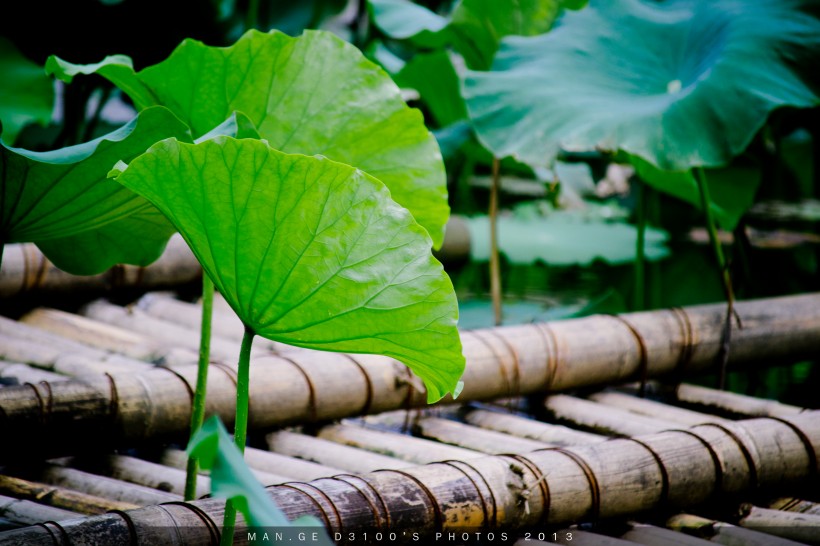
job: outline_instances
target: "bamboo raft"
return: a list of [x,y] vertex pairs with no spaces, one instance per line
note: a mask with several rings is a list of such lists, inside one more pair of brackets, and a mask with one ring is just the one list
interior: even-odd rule
[[[723,304],[464,332],[465,388],[458,400],[427,408],[423,386],[395,361],[377,356],[321,353],[260,341],[252,353],[248,463],[288,518],[316,515],[338,543],[546,544],[820,544],[820,497],[817,478],[820,449],[820,412],[682,383],[690,375],[713,368],[725,312]],[[27,544],[217,544],[225,501],[207,498],[208,478],[200,478],[197,501],[183,502],[184,448],[196,370],[199,308],[167,293],[148,293],[128,308],[97,299],[77,313],[37,308],[16,320],[0,317],[0,479],[0,546]],[[737,303],[742,328],[733,333],[729,367],[738,371],[820,355],[820,294]],[[227,306],[216,305],[207,409],[230,425],[233,416],[235,364],[242,328]],[[240,517],[235,544],[254,543]],[[637,396],[643,381],[650,396]]]

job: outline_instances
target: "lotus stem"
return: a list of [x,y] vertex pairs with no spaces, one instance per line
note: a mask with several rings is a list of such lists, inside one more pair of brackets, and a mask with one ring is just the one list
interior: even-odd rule
[[[234,440],[241,453],[244,453],[247,431],[249,404],[249,380],[250,352],[255,332],[246,325],[239,356],[237,381],[237,398]],[[232,501],[227,500],[223,522],[223,528],[220,542],[220,546],[228,546],[232,545],[235,525],[236,509]]]
[[[203,270],[202,279],[202,305],[201,328],[197,380],[194,395],[190,430],[191,438],[200,429],[204,421],[208,371],[210,358],[210,346],[214,291],[214,284],[208,275]],[[197,458],[189,457],[187,463],[184,497],[186,501],[194,499],[196,490],[198,467]]]
[[698,184],[702,207],[704,211],[710,242],[721,273],[724,290],[727,301],[727,314],[723,329],[721,346],[716,359],[719,364],[719,378],[718,385],[721,390],[725,387],[727,362],[731,337],[731,320],[734,313],[734,296],[730,274],[719,239],[716,225],[711,208],[711,201],[705,171],[701,166],[692,171]]
[[500,182],[500,163],[499,159],[494,157],[492,167],[492,182],[490,194],[489,209],[490,239],[490,274],[491,294],[494,316],[494,324],[498,327],[502,322],[502,305],[501,301],[502,291],[501,285],[497,227],[498,205],[498,198]]
[[640,311],[645,309],[645,270],[646,266],[645,253],[645,238],[647,222],[647,210],[646,188],[644,183],[638,181],[637,185],[637,203],[636,201],[637,223],[636,258],[634,264],[634,281],[633,304],[633,311]]

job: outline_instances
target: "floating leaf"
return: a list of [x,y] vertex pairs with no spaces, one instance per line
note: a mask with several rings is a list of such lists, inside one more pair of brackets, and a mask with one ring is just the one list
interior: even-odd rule
[[324,158],[283,154],[256,140],[221,137],[194,146],[171,140],[160,142],[134,161],[116,179],[156,205],[180,231],[219,290],[245,324],[264,337],[292,345],[324,350],[385,354],[403,362],[425,381],[431,402],[454,390],[465,365],[456,326],[457,302],[449,278],[431,254],[429,237],[407,211],[392,201],[384,184],[359,170]]
[[[172,231],[166,221],[162,230],[159,217],[150,213],[150,205],[145,200],[106,178],[111,167],[120,160],[129,161],[159,140],[172,136],[182,139],[189,137],[187,128],[166,108],[157,107],[146,110],[122,128],[88,143],[49,152],[33,152],[0,144],[0,164],[2,168],[2,191],[0,203],[0,240],[7,242],[37,242],[50,259],[70,272],[84,274],[98,273],[117,263],[145,265],[160,255]],[[145,222],[155,225],[138,236],[133,231],[120,232],[121,228],[130,229]],[[138,212],[141,219],[124,220]]]
[[[588,221],[578,217],[573,211],[556,211],[543,218],[523,218],[503,216],[498,219],[498,243],[500,251],[514,264],[530,264],[540,260],[551,265],[588,265],[597,259],[612,264],[621,264],[634,261],[637,238],[636,227],[624,223],[593,221]],[[485,215],[468,219],[467,223],[470,233],[472,259],[479,261],[489,260],[489,221]],[[645,255],[647,260],[657,260],[667,256],[669,251],[665,244],[668,237],[665,232],[654,228],[647,228],[645,243]]]
[[0,83],[0,119],[2,123],[2,140],[11,145],[23,127],[33,121],[45,126],[51,118],[54,100],[54,94],[51,81],[43,72],[43,68],[25,58],[6,38],[0,37],[0,74],[4,75]]
[[498,156],[512,155],[530,164],[548,164],[560,151],[621,150],[641,157],[664,170],[683,171],[695,166],[720,166],[745,149],[773,109],[784,106],[809,107],[818,104],[820,48],[820,25],[815,2],[804,0],[741,1],[669,0],[661,3],[638,0],[599,0],[577,13],[567,13],[550,33],[538,37],[505,39],[490,73],[468,72],[463,87],[470,115],[480,140]]
[[328,546],[333,545],[320,521],[311,517],[303,517],[293,522],[289,521],[285,515],[275,504],[262,485],[256,480],[238,448],[217,416],[211,416],[191,438],[187,451],[190,456],[197,458],[201,467],[206,470],[210,470],[211,492],[214,497],[231,499],[234,505],[242,514],[251,527],[281,530],[294,525],[317,527],[318,537],[312,543]]
[[78,73],[96,72],[109,79],[130,95],[140,109],[155,104],[165,105],[192,127],[195,136],[201,135],[220,123],[234,110],[245,113],[272,147],[290,153],[320,154],[364,170],[387,185],[394,199],[408,209],[431,236],[436,246],[442,243],[444,225],[449,214],[444,168],[435,138],[425,128],[421,114],[404,103],[397,87],[388,76],[353,46],[326,32],[306,32],[302,37],[292,38],[278,32],[266,34],[251,30],[229,48],[208,47],[195,40],[186,40],[163,62],[135,73],[128,60],[109,58],[98,65],[78,66],[52,57],[46,66],[58,77],[67,81]]

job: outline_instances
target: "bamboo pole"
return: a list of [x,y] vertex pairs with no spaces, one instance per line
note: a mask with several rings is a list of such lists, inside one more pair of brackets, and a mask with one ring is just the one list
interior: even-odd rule
[[768,503],[769,508],[777,510],[803,513],[807,514],[820,516],[820,504],[792,497],[780,497]]
[[338,444],[332,441],[289,431],[279,431],[267,435],[266,439],[270,449],[280,454],[298,458],[324,465],[333,464],[347,472],[361,473],[370,472],[380,468],[394,469],[405,468],[413,465],[413,463],[385,455],[345,445]]
[[786,512],[762,508],[748,504],[741,505],[742,516],[738,523],[741,527],[766,533],[802,543],[816,545],[820,544],[820,515],[813,515],[804,513]]
[[339,424],[322,427],[317,436],[323,439],[389,456],[416,464],[424,464],[440,460],[454,459],[466,460],[482,456],[480,452],[476,451],[397,433],[375,430],[349,424]]
[[[417,421],[416,428],[421,436],[487,454],[521,454],[548,447],[556,447],[550,444],[529,439],[519,438],[490,430],[485,430],[475,426],[464,424],[447,419],[431,417],[425,417]],[[460,457],[463,461],[466,458]]]
[[[719,328],[726,310],[721,304],[680,309],[628,314],[620,317],[606,316],[461,332],[467,364],[460,401],[496,399],[505,396],[549,392],[636,379],[645,367],[647,377],[676,376],[710,368],[721,344]],[[171,369],[154,367],[143,372],[90,377],[78,381],[0,388],[0,409],[7,417],[0,422],[0,433],[45,438],[58,433],[74,439],[65,448],[91,438],[132,445],[157,435],[183,442],[187,430],[197,366],[181,365]],[[285,354],[254,357],[250,369],[250,428],[258,429],[422,406],[427,402],[421,384],[404,366],[389,358],[371,355],[350,355],[295,349]],[[801,357],[820,352],[820,295],[807,295],[737,303],[744,327],[733,334],[730,362],[735,368]],[[235,412],[235,365],[216,365],[208,379],[208,414],[218,414],[230,427]],[[52,441],[21,446],[18,454],[49,448],[53,457],[61,446]],[[78,404],[78,395],[94,403]],[[10,454],[4,449],[0,456],[7,459]]]
[[679,514],[671,518],[666,524],[672,529],[707,538],[712,542],[727,544],[742,544],[746,546],[801,546],[801,543],[769,534],[751,530],[725,523],[688,514]]
[[70,378],[59,374],[40,369],[18,362],[9,362],[0,360],[0,379],[6,385],[11,384],[12,380],[20,384],[27,383],[34,383],[42,381],[64,381]]
[[30,481],[10,476],[0,475],[0,493],[17,498],[41,502],[48,505],[84,514],[100,514],[112,510],[127,510],[137,508],[136,504],[112,500],[75,491],[68,489]]
[[736,416],[753,417],[757,416],[782,417],[793,416],[806,410],[802,408],[785,404],[772,400],[766,400],[734,393],[712,389],[695,385],[681,384],[677,389],[677,398],[682,403],[695,406]]
[[[414,535],[431,539],[437,532],[496,531],[565,525],[574,522],[626,516],[662,507],[670,509],[696,505],[718,497],[803,483],[817,474],[820,451],[820,412],[810,412],[785,420],[766,418],[736,422],[728,425],[708,424],[645,436],[638,439],[624,438],[569,448],[540,450],[524,456],[488,456],[466,462],[452,461],[396,470],[382,470],[362,476],[343,476],[268,488],[268,493],[289,519],[310,513],[319,517],[331,533],[392,532],[409,543]],[[225,503],[217,498],[152,507],[61,524],[56,530],[40,527],[0,534],[0,546],[23,543],[48,544],[53,532],[69,542],[79,537],[91,544],[101,533],[124,544],[208,544],[216,534]],[[247,528],[240,521],[234,536],[241,541],[247,540]]]
[[182,500],[181,496],[151,488],[67,467],[51,464],[44,467],[36,476],[37,480],[46,484],[53,485],[91,495],[108,499],[142,506]]
[[725,423],[731,421],[712,415],[694,411],[622,393],[609,391],[591,394],[589,400],[605,405],[661,420],[683,426],[692,426],[706,422]]
[[7,520],[20,525],[31,525],[46,521],[59,521],[77,517],[81,515],[79,513],[63,509],[45,505],[30,501],[17,499],[5,496],[0,496],[0,517]]
[[632,528],[621,537],[638,544],[642,544],[648,546],[709,546],[713,543],[706,540],[668,529],[644,524],[632,524]]
[[5,246],[0,274],[0,297],[8,297],[35,292],[72,292],[91,291],[98,292],[127,287],[163,287],[193,282],[201,276],[201,268],[181,236],[175,234],[170,240],[162,256],[150,266],[140,267],[126,265],[117,266],[102,274],[89,276],[74,276],[60,270],[49,261],[37,248],[34,244],[13,244]]
[[603,434],[628,436],[648,434],[678,427],[677,423],[634,413],[622,409],[567,395],[551,395],[545,400],[544,405],[548,413],[558,422],[570,422],[581,428]]
[[565,446],[598,442],[607,440],[606,436],[586,432],[578,431],[568,427],[540,422],[530,418],[481,409],[475,409],[468,412],[465,416],[465,421],[473,425],[514,436],[538,441],[557,446]]
[[82,316],[54,309],[44,308],[37,308],[22,317],[20,322],[80,343],[106,351],[115,351],[136,360],[151,361],[161,357],[162,353],[148,337],[101,322],[92,320]]
[[[165,492],[170,493],[179,498],[183,498],[185,482],[185,471],[133,457],[120,455],[109,455],[102,457],[94,457],[86,459],[75,458],[69,461],[70,465],[90,472],[94,472],[121,481],[139,485]],[[201,497],[210,493],[210,480],[204,477],[199,480],[196,491],[197,497]]]

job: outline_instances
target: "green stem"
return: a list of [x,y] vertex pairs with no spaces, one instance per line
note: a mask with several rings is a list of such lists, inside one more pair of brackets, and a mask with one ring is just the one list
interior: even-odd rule
[[[250,352],[255,332],[246,325],[241,347],[238,365],[237,386],[237,398],[234,440],[240,452],[244,453],[247,431],[249,400],[249,382]],[[236,508],[230,499],[226,504],[220,546],[228,546],[232,545],[235,525]]]
[[[201,427],[204,420],[208,370],[209,366],[212,315],[214,292],[214,285],[209,276],[203,270],[202,281],[202,304],[201,331],[197,380],[194,396],[190,428],[191,438]],[[198,469],[198,460],[189,456],[187,463],[184,497],[186,501],[195,499]]]
[[501,325],[502,321],[501,295],[502,295],[497,231],[498,199],[500,180],[500,162],[498,158],[494,158],[492,166],[492,182],[490,194],[489,211],[490,237],[490,274],[491,296],[494,314],[494,322],[496,326]]
[[719,364],[719,388],[724,389],[726,378],[726,367],[728,360],[729,347],[731,335],[731,320],[734,313],[734,297],[730,273],[728,269],[721,244],[719,240],[716,224],[711,209],[711,200],[705,173],[702,167],[697,167],[693,172],[699,188],[701,203],[704,212],[711,245],[720,269],[724,291],[728,306],[726,319],[723,330],[721,344],[717,357]]
[[246,16],[246,31],[251,29],[255,29],[258,24],[259,0],[249,0]]
[[636,257],[634,265],[633,311],[640,311],[645,309],[645,269],[646,265],[645,254],[645,238],[647,222],[647,211],[646,186],[641,182],[637,182],[637,201],[636,205],[637,217],[637,226]]

